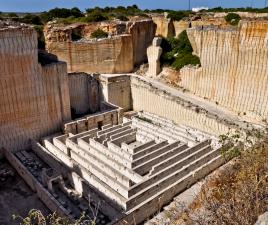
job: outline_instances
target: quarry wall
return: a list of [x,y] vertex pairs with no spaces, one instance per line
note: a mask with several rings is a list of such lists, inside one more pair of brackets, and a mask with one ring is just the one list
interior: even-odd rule
[[209,115],[209,112],[203,111],[197,106],[192,105],[191,103],[172,95],[166,91],[161,90],[147,82],[139,78],[133,76],[131,79],[131,87],[133,110],[138,111],[142,110],[153,113],[171,120],[178,124],[182,124],[201,130],[205,132],[212,133],[218,135],[229,132],[230,126],[219,121],[215,116]]
[[[155,35],[156,26],[151,19],[137,21],[119,22],[117,25],[113,23],[109,24],[110,23],[96,23],[84,25],[82,28],[77,25],[62,27],[57,27],[57,25],[48,25],[45,29],[46,47],[49,52],[57,56],[59,60],[67,62],[68,68],[68,72],[105,73],[127,73],[132,72],[135,66],[141,64],[147,60],[146,52],[147,48],[151,43]],[[93,39],[89,37],[93,30],[92,25],[106,31],[110,34],[110,37],[101,39]],[[81,35],[81,39],[77,40],[73,40],[72,35],[74,33],[78,33]]]
[[173,21],[169,18],[167,18],[163,15],[159,15],[155,16],[152,16],[152,18],[153,22],[157,25],[156,34],[158,36],[168,37],[172,36],[171,37],[175,36],[175,29]]
[[113,103],[114,104],[124,109],[124,111],[127,111],[132,109],[131,89],[130,82],[130,77],[126,75],[117,76],[115,75],[102,75],[101,74],[100,79],[102,90],[104,101]]
[[92,73],[96,72],[107,73],[125,73],[133,71],[133,55],[132,36],[125,34],[127,35],[122,35],[104,39],[87,41],[51,41],[53,42],[47,41],[47,50],[51,53],[56,55],[59,60],[66,61],[68,66],[68,72],[81,72]]
[[100,99],[101,95],[100,86],[98,80],[91,75],[84,73],[70,73],[72,74],[68,74],[69,88],[70,96],[70,104],[74,114],[79,115],[83,115],[97,112],[100,108]]
[[17,28],[2,28],[0,31],[0,62],[1,60],[0,72],[0,146],[13,151],[20,149],[26,148],[30,145],[29,138],[38,138],[52,132],[57,131],[60,127],[62,122],[70,119],[70,108],[68,82],[65,63],[55,63],[47,65],[43,67],[38,63],[37,42],[37,34],[32,28],[21,27]]
[[201,68],[190,67],[186,67],[181,70],[181,86],[195,94],[228,108],[242,115],[259,120],[268,119],[268,106],[267,108],[268,91],[267,87],[268,81],[267,71],[268,63],[268,59],[267,55],[268,51],[267,43],[268,37],[268,21],[242,21],[236,29],[219,29],[215,28],[211,29],[188,29],[187,32],[195,53],[200,57],[201,64]]
[[155,24],[152,19],[149,19],[145,20],[137,21],[133,22],[129,22],[127,27],[128,29],[128,33],[131,34],[132,39],[133,53],[133,62],[134,66],[140,65],[142,63],[146,61],[147,61],[147,48],[151,45],[152,41],[155,36],[156,28],[157,28]]

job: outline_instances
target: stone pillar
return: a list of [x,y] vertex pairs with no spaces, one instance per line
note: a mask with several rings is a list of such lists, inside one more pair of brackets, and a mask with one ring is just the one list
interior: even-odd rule
[[160,62],[160,57],[162,53],[162,49],[160,46],[162,39],[158,37],[157,37],[153,39],[152,45],[148,47],[147,51],[147,55],[149,64],[149,69],[147,74],[150,76],[154,77],[158,75],[161,71]]

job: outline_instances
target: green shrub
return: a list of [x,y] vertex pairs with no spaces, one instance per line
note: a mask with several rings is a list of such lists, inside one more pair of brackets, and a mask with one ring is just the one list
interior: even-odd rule
[[28,14],[26,15],[22,18],[19,19],[19,23],[20,22],[28,24],[39,25],[43,25],[41,18],[39,16],[32,14]]
[[91,38],[107,38],[108,37],[108,33],[99,28],[96,30],[91,34]]
[[99,22],[104,21],[109,19],[108,16],[105,15],[100,12],[93,12],[89,14],[81,21],[86,22]]
[[17,17],[19,16],[15,13],[9,13],[5,16],[10,17]]
[[189,16],[189,12],[185,11],[171,11],[170,13],[169,11],[168,18],[170,18],[175,21],[179,21],[185,17],[188,17]]
[[38,38],[38,49],[45,49],[45,39],[43,29],[44,28],[43,25],[35,25],[34,28],[36,30]]
[[234,13],[228,13],[225,17],[226,22],[230,24],[236,26],[234,25],[238,25],[238,24],[241,19],[241,18],[238,14]]
[[179,38],[173,38],[163,39],[161,46],[163,50],[163,53],[161,57],[161,64],[170,66],[177,70],[179,70],[183,67],[190,64],[193,65],[200,65],[200,60],[197,56],[193,55],[192,54],[193,50],[190,42],[188,38],[187,33],[188,32],[184,31],[177,37]]
[[82,34],[80,29],[74,29],[76,30],[72,30],[72,35],[71,33],[72,41],[76,41],[81,39],[82,38]]
[[124,15],[116,15],[115,18],[121,21],[128,21],[129,20],[128,17],[127,17]]
[[52,20],[56,18],[68,18],[72,17],[73,18],[77,18],[84,17],[84,14],[76,7],[75,7],[71,9],[61,8],[56,8],[52,9],[47,12],[43,12],[40,16],[43,22],[45,23]]

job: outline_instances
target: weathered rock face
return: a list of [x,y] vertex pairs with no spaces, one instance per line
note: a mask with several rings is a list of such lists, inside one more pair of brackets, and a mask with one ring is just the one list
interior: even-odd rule
[[50,53],[54,54],[61,60],[67,62],[68,68],[68,72],[82,72],[93,73],[97,72],[102,73],[127,73],[133,71],[133,54],[132,39],[130,35],[123,35],[110,38],[98,40],[75,42],[69,41],[53,42],[47,43],[47,48]]
[[[49,24],[45,29],[46,47],[49,52],[58,56],[59,59],[68,63],[68,72],[82,72],[93,73],[97,72],[102,73],[125,73],[132,72],[134,65],[139,64],[146,60],[146,48],[150,45],[155,33],[155,26],[152,20],[142,20],[144,21],[109,23],[102,23],[78,24],[65,27],[59,27],[56,25]],[[109,33],[110,37],[108,38],[95,40],[90,38],[92,32],[99,28]],[[74,39],[78,37],[82,37],[79,41]]]
[[181,71],[181,86],[200,96],[201,96],[249,117],[261,120],[268,117],[268,106],[267,108],[268,91],[267,87],[268,81],[267,71],[268,65],[268,59],[267,55],[268,49],[267,41],[268,37],[268,21],[242,21],[238,28],[230,29],[220,29],[216,28],[202,29],[188,29],[187,32],[195,53],[200,57],[202,67],[198,68],[183,68]]
[[175,30],[175,35],[177,38],[179,34],[190,27],[190,23],[189,21],[181,20],[179,21],[173,21]]
[[132,39],[133,53],[133,62],[134,66],[135,66],[139,65],[147,60],[147,56],[146,52],[148,47],[151,45],[152,41],[155,36],[156,28],[156,26],[152,20],[148,19],[148,20],[137,21],[133,22],[128,22],[128,33],[131,34]]
[[70,119],[70,112],[69,93],[67,72],[65,63],[54,63],[46,65],[42,67],[38,62],[37,41],[37,34],[32,28],[24,27],[11,27],[7,26],[0,29],[0,62],[1,60],[0,72],[0,147],[4,147],[12,151],[28,147],[30,138],[38,138],[60,129],[62,122]]
[[156,16],[152,16],[152,18],[153,22],[157,25],[156,34],[158,36],[167,37],[171,37],[175,36],[176,33],[173,21],[169,18],[166,18],[165,15],[154,15]]

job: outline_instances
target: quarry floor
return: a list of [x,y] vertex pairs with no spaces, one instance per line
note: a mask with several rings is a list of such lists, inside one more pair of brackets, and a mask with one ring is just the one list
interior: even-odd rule
[[20,224],[20,220],[14,220],[11,215],[26,217],[31,209],[36,209],[41,210],[44,215],[48,215],[50,212],[37,196],[28,186],[23,180],[15,171],[3,158],[0,162],[0,171],[4,169],[10,170],[14,172],[14,176],[8,178],[4,181],[0,181],[0,225],[15,225]]

